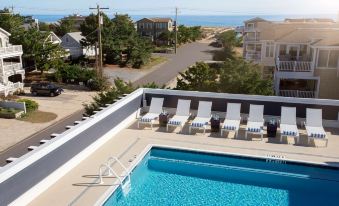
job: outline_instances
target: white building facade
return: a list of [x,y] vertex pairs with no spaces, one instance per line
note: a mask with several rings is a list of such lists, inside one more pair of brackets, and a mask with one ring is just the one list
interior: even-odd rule
[[339,92],[335,92],[335,88],[339,89],[339,24],[333,20],[325,19],[287,19],[283,22],[273,22],[258,18],[245,21],[244,50],[244,58],[248,60],[263,65],[263,74],[271,74],[274,79],[274,89],[276,95],[280,96],[312,98],[339,99]]
[[21,45],[11,45],[9,42],[10,33],[0,28],[0,95],[4,95],[6,96],[11,93],[19,89],[23,89],[23,81],[25,77],[25,71],[22,66],[22,57],[23,51]]

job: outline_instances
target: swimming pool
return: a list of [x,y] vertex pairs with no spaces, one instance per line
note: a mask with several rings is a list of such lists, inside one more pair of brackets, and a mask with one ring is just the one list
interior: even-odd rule
[[273,205],[277,206],[298,205],[339,205],[339,169],[322,166],[288,162],[278,163],[274,162],[267,162],[266,159],[191,151],[156,147],[153,147],[147,154],[134,170],[131,176],[131,191],[126,195],[124,195],[120,186],[106,201],[103,206],[119,205],[201,205]]

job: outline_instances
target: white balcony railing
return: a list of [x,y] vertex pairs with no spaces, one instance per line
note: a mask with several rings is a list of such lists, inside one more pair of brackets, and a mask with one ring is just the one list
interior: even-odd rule
[[261,52],[247,52],[245,56],[246,60],[260,61],[261,59]]
[[313,63],[310,61],[280,61],[279,58],[276,62],[276,67],[278,71],[293,72],[311,72],[313,67]]
[[[15,74],[24,72],[24,68],[23,70],[22,65],[21,63],[12,63],[10,64],[4,64],[3,67],[4,71],[4,75],[7,76],[13,75]],[[2,72],[1,68],[0,70],[0,74]]]
[[22,46],[20,45],[14,45],[16,46],[12,46],[0,48],[0,56],[4,55],[8,55],[14,53],[21,53],[22,51]]
[[307,98],[315,98],[316,94],[316,92],[314,91],[309,91],[293,90],[280,90],[279,92],[279,96],[290,97]]
[[19,82],[14,83],[12,82],[8,82],[7,85],[4,85],[0,83],[0,94],[4,94],[6,96],[11,93],[17,91],[19,89],[23,89],[23,83]]

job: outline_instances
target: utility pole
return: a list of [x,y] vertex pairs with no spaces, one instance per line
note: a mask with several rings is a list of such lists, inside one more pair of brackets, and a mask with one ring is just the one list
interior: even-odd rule
[[178,7],[175,7],[175,55],[177,52],[177,48],[178,34],[178,24],[177,20],[178,14]]
[[102,52],[102,36],[101,32],[103,23],[103,19],[101,15],[101,10],[107,10],[110,8],[101,8],[98,3],[96,8],[90,8],[90,10],[94,10],[93,9],[97,10],[98,20],[98,24],[97,31],[98,35],[99,53],[99,65],[98,63],[99,68],[99,72],[98,72],[101,78],[103,76],[102,65],[103,67]]

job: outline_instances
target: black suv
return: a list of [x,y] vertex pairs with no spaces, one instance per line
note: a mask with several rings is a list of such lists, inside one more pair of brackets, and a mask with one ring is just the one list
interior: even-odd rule
[[30,90],[31,92],[34,96],[39,95],[47,95],[52,97],[55,96],[60,95],[63,90],[63,89],[51,83],[35,83],[31,85],[31,89]]

